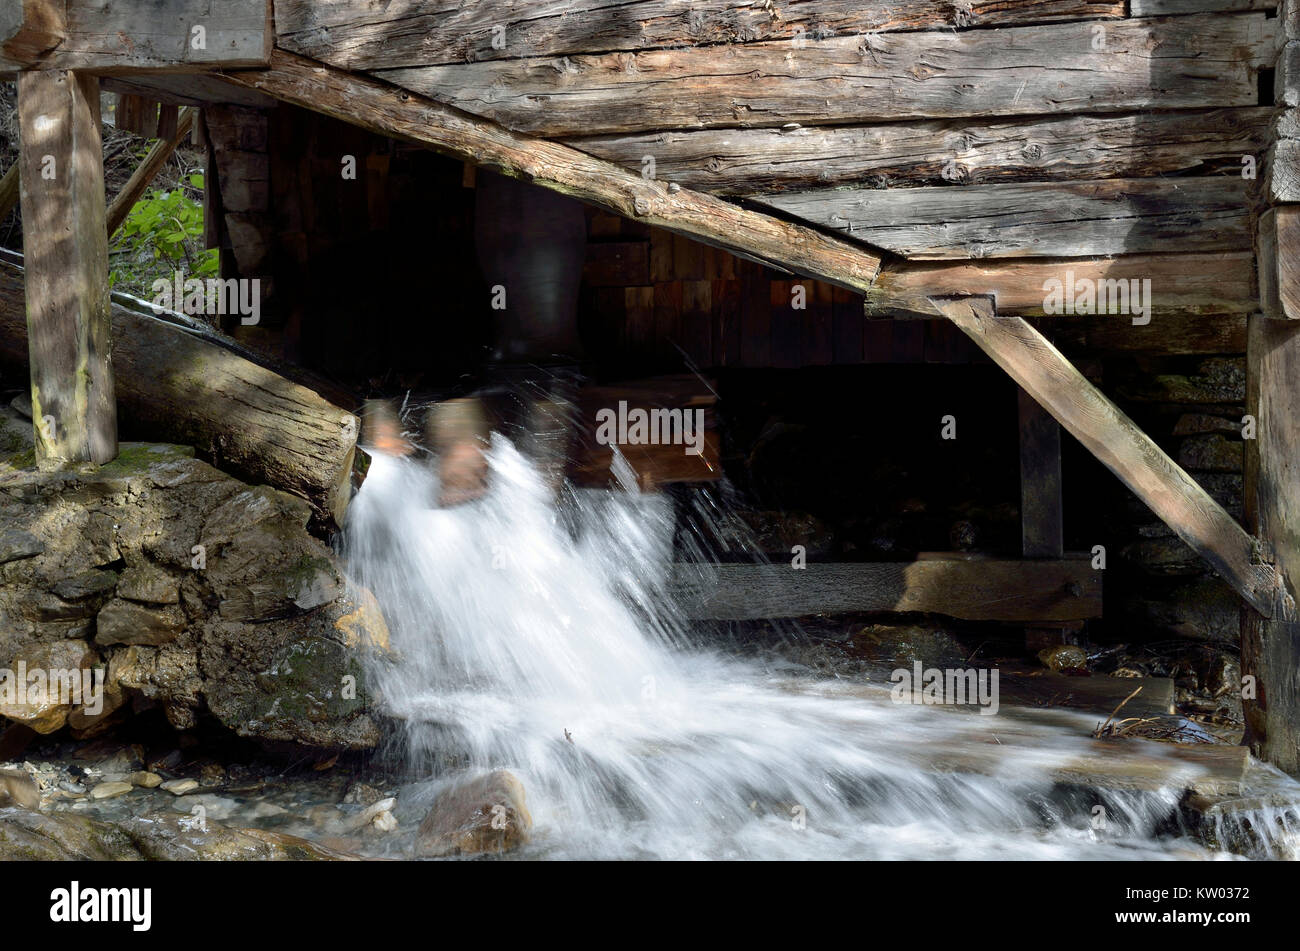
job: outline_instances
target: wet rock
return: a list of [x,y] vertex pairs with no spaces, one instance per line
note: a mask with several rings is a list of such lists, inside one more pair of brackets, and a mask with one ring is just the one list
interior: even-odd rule
[[415,854],[425,857],[436,857],[457,854],[499,853],[513,849],[529,841],[533,821],[526,805],[524,789],[518,779],[506,770],[498,770],[475,778],[454,781],[440,795],[418,829]]
[[961,666],[969,652],[956,638],[943,629],[914,625],[868,624],[854,632],[849,645],[851,652],[877,664],[910,669],[917,660],[925,667],[947,668]]
[[184,778],[164,782],[160,784],[160,788],[177,796],[184,796],[200,788],[198,781],[191,778]]
[[367,806],[374,804],[384,798],[384,794],[376,787],[362,782],[356,782],[349,787],[342,800],[344,804],[356,804]]
[[1087,669],[1087,653],[1080,647],[1073,645],[1058,645],[1040,651],[1037,656],[1044,665],[1054,671]]
[[32,811],[38,809],[40,804],[40,789],[29,773],[18,769],[0,769],[0,807],[15,805]]
[[351,832],[363,829],[376,821],[380,816],[388,814],[396,805],[396,798],[389,797],[372,804],[344,823],[344,831]]
[[273,861],[332,860],[356,858],[294,836],[254,829],[226,828],[216,823],[204,822],[201,827],[180,816],[135,817],[116,823],[67,812],[45,814],[10,808],[0,810],[0,861],[26,860],[165,861]]
[[[85,671],[89,671],[99,660],[88,644],[78,639],[52,643],[37,643],[12,657],[0,669],[0,716],[18,722],[41,734],[51,733],[64,726],[71,711],[80,703],[86,683]],[[28,679],[26,684],[18,683],[18,673],[25,669]]]
[[122,599],[115,599],[101,610],[97,619],[96,643],[102,645],[136,645],[159,646],[174,641],[185,627],[185,617],[179,608],[171,606],[148,607]]
[[98,784],[90,792],[90,798],[96,800],[114,798],[131,792],[134,787],[131,783],[123,781],[110,781]]
[[200,774],[199,781],[201,786],[208,787],[220,786],[226,782],[226,771],[219,763],[203,763],[200,769]]
[[128,781],[134,786],[146,788],[155,788],[161,785],[163,781],[161,776],[155,773],[144,771],[138,771],[128,775]]

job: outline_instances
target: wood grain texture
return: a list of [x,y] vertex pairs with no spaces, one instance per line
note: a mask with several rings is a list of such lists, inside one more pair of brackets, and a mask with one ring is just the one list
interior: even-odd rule
[[1063,520],[1060,425],[1025,390],[1019,389],[1018,394],[1022,552],[1026,558],[1060,558],[1063,553]]
[[1126,178],[1240,170],[1242,155],[1261,156],[1274,110],[1264,107],[1099,116],[1055,116],[1011,121],[937,120],[858,126],[775,129],[714,129],[584,137],[567,140],[575,147],[639,173],[646,155],[655,158],[657,178],[719,194],[752,194],[862,184],[888,188],[902,185],[993,184],[1001,182]]
[[117,426],[113,367],[111,363],[107,241],[100,127],[100,91],[96,78],[64,70],[22,72],[18,85],[22,212],[27,267],[25,275],[26,323],[19,336],[28,342],[32,405],[37,465],[53,469],[89,462],[103,464],[117,454]]
[[914,260],[929,260],[1001,257],[1113,255],[1177,250],[1181,252],[1250,249],[1253,236],[1248,182],[1240,178],[1147,179],[891,189],[834,189],[782,194],[755,199],[758,203]]
[[1278,205],[1267,210],[1260,216],[1257,235],[1257,247],[1261,310],[1270,317],[1294,320],[1300,318],[1300,205]]
[[[891,263],[882,268],[873,293],[908,315],[941,316],[930,297],[993,297],[999,315],[1043,316],[1046,281],[1063,280],[1072,272],[1077,280],[1151,280],[1153,324],[1163,315],[1252,313],[1259,306],[1253,271],[1254,255],[1246,251],[1203,254],[1127,255],[1115,258],[1031,259],[961,263]],[[868,313],[887,313],[869,297],[865,304]]]
[[[889,33],[829,38],[794,46],[791,40],[733,46],[505,61],[386,70],[375,74],[391,82],[518,130],[549,137],[711,127],[781,127],[792,123],[825,125],[865,121],[1119,111],[1258,105],[1256,73],[1273,62],[1274,21],[1255,13],[1115,21],[1104,24],[1077,22],[950,33]],[[1104,44],[1094,49],[1096,27],[1104,28]]]
[[1246,351],[1246,314],[1238,313],[1205,315],[1175,314],[1154,318],[1150,324],[1135,326],[1127,315],[1084,317],[1033,318],[1033,324],[1060,348],[1072,354],[1101,355],[1111,353],[1192,354],[1240,354]]
[[1020,317],[995,317],[986,300],[961,299],[942,302],[942,312],[967,334],[1032,397],[1201,556],[1255,609],[1271,617],[1281,581],[1273,566],[1262,562],[1258,544],[1205,490],[1067,360],[1051,343]]
[[[99,72],[123,72],[246,67],[266,65],[273,39],[270,17],[270,0],[154,0],[148,3],[122,3],[115,0],[66,0],[58,43],[43,51],[30,50],[16,63],[22,68],[93,70]],[[18,55],[5,47],[5,58],[13,62]]]
[[1102,572],[1092,570],[1088,560],[1076,559],[1034,561],[953,557],[940,554],[908,563],[863,563],[809,564],[802,570],[786,564],[724,564],[680,567],[675,575],[690,617],[724,620],[766,619],[855,612],[928,612],[969,620],[1036,621],[1066,621],[1100,617],[1102,606]]
[[865,293],[870,292],[881,258],[860,246],[686,189],[670,190],[665,183],[646,179],[562,144],[524,136],[449,107],[365,77],[349,74],[276,50],[270,69],[226,74],[225,80],[389,136],[419,143],[440,152],[534,182],[647,225],[683,234],[705,243],[773,263]]
[[275,0],[278,46],[350,70],[360,70],[623,50],[690,46],[903,30],[1000,26],[1074,19],[1119,18],[1125,15],[1124,3],[1101,0],[973,0],[961,4],[935,0],[870,0],[803,0],[778,6],[763,0],[536,0],[524,4],[503,0],[481,0],[468,4],[451,0]]
[[1247,608],[1242,617],[1242,675],[1255,677],[1256,697],[1243,699],[1247,743],[1258,756],[1293,774],[1300,772],[1300,630],[1294,604],[1300,572],[1300,399],[1295,382],[1300,376],[1300,323],[1273,320],[1261,315],[1250,318],[1247,358],[1247,411],[1257,419],[1256,439],[1246,440],[1244,510],[1247,525],[1270,550],[1285,580],[1271,619]]

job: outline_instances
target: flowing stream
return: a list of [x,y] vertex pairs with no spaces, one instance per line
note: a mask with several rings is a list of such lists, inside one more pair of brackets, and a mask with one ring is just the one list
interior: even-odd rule
[[[671,581],[673,513],[667,499],[628,488],[568,491],[557,507],[537,470],[506,440],[496,435],[488,453],[492,486],[482,499],[452,508],[436,508],[437,474],[424,460],[377,455],[351,508],[344,547],[352,577],[376,593],[388,619],[396,661],[376,665],[369,675],[385,711],[405,725],[401,754],[420,777],[409,798],[425,807],[460,770],[509,769],[523,782],[535,823],[533,839],[517,856],[573,858],[701,858],[1038,859],[1204,857],[1225,855],[1177,821],[1179,789],[1101,792],[1061,784],[1053,772],[1088,755],[1096,716],[1063,710],[1003,708],[997,715],[892,703],[887,683],[813,677],[806,669],[738,657],[693,641]],[[1267,807],[1224,821],[1256,829],[1258,855],[1290,856],[1300,838],[1295,812]],[[1257,767],[1264,788],[1295,803],[1300,786],[1265,767]]]

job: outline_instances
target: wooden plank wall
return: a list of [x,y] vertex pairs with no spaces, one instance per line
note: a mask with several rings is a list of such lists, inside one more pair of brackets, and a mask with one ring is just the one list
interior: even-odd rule
[[816,280],[802,279],[662,230],[593,210],[589,215],[588,242],[580,320],[591,357],[639,371],[666,371],[683,368],[764,367],[792,368],[841,364],[926,362],[956,364],[987,361],[976,347],[946,320],[896,321],[865,321],[861,296]]

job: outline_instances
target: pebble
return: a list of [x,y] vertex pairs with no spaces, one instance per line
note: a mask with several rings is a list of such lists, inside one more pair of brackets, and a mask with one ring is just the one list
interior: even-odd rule
[[161,788],[165,791],[169,792],[177,796],[183,796],[199,788],[199,783],[193,779],[188,778],[172,780],[161,783]]
[[147,788],[154,788],[160,786],[162,782],[162,777],[156,773],[145,771],[139,771],[131,774],[127,779],[130,783],[135,786]]
[[132,784],[125,782],[104,782],[94,787],[90,794],[91,798],[97,800],[117,797],[130,792],[133,788]]
[[87,791],[87,787],[80,784],[68,781],[63,781],[59,783],[59,788],[63,791],[75,795],[84,795]]
[[379,832],[388,833],[396,830],[398,826],[398,822],[390,811],[385,811],[376,816],[373,821],[373,825]]
[[359,814],[349,819],[345,825],[345,831],[354,831],[364,828],[374,822],[378,817],[391,811],[396,806],[396,798],[390,797],[381,800],[369,806]]

